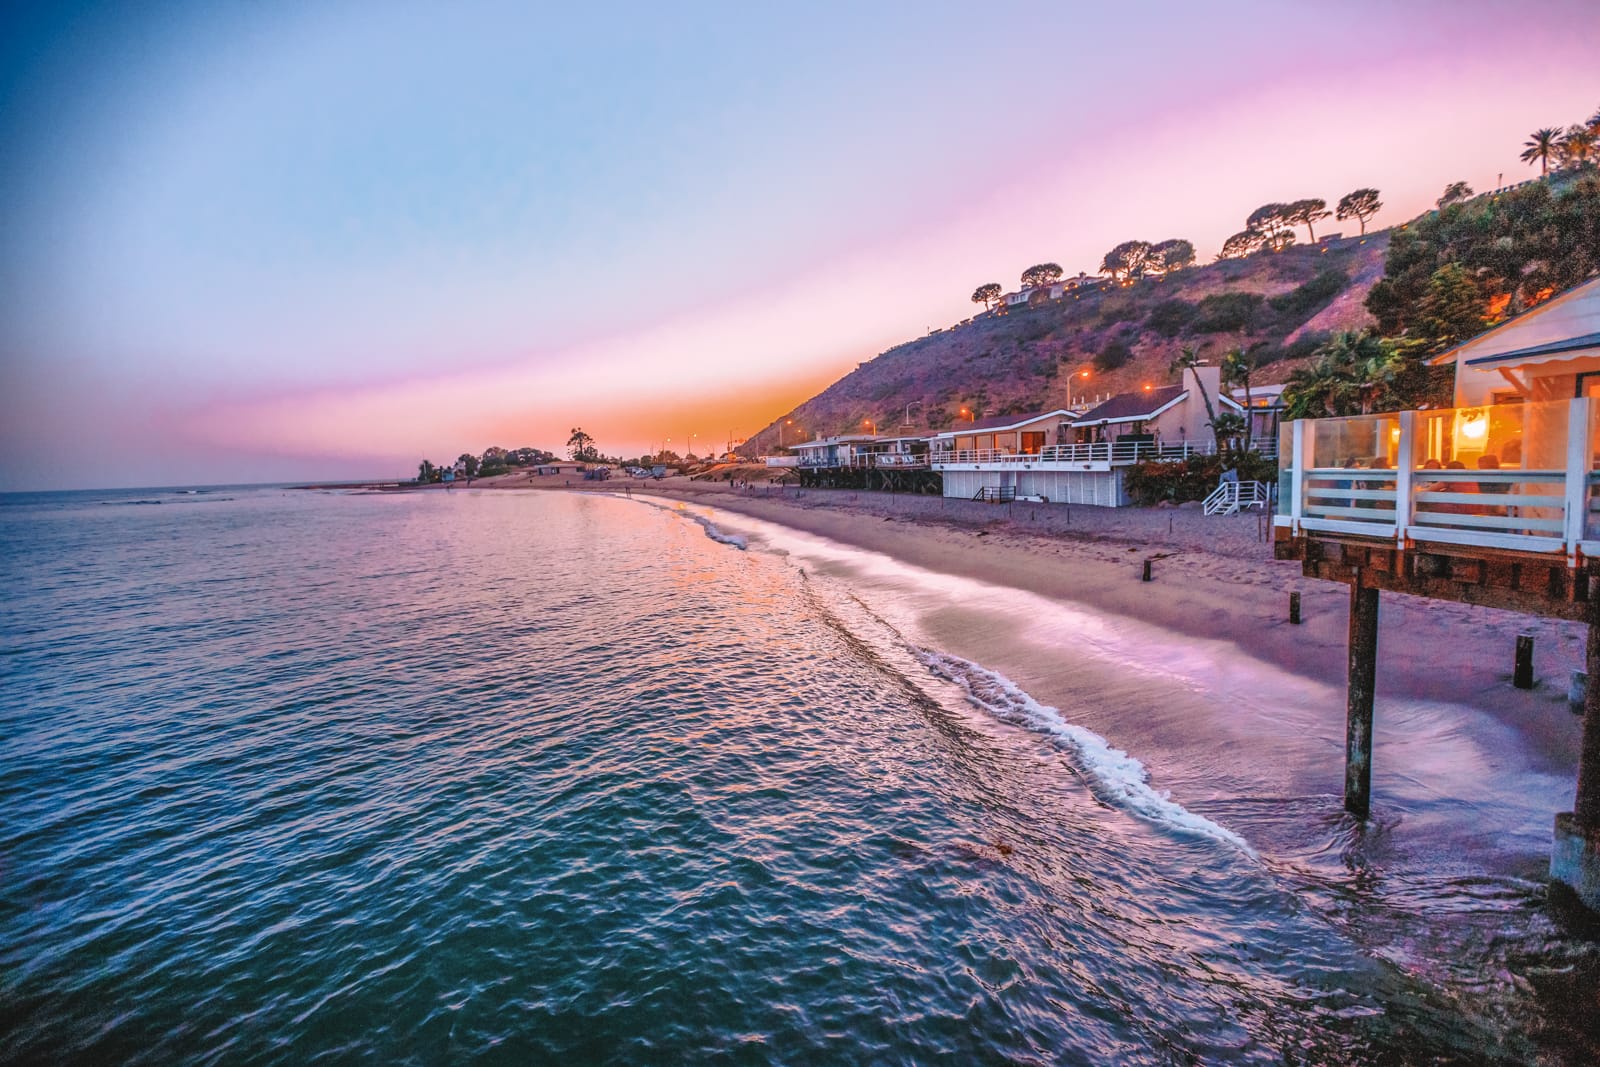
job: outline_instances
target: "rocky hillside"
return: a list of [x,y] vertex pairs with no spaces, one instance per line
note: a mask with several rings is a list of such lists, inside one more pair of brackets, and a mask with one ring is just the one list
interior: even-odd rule
[[910,432],[933,432],[953,425],[964,406],[978,417],[1045,410],[1066,405],[1070,380],[1072,396],[1108,394],[1176,381],[1167,368],[1183,347],[1194,346],[1215,359],[1232,346],[1258,344],[1256,383],[1279,382],[1332,332],[1368,326],[1373,321],[1362,304],[1367,292],[1383,276],[1387,231],[1321,245],[1294,247],[1187,269],[1168,276],[1090,290],[1042,305],[979,315],[971,321],[891,348],[803,403],[752,438],[753,451],[775,451],[779,424],[790,419],[784,439],[862,431],[868,419],[883,433],[895,432],[910,404]]

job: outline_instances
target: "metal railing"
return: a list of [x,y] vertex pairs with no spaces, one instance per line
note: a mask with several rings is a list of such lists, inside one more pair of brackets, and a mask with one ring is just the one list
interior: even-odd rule
[[[1600,506],[1595,489],[1600,480],[1592,447],[1600,443],[1595,424],[1600,408],[1586,397],[1572,400],[1491,408],[1447,409],[1295,422],[1284,426],[1285,449],[1280,457],[1280,514],[1274,521],[1295,531],[1328,532],[1395,539],[1546,553],[1565,552],[1574,564],[1579,551],[1600,555]],[[1360,457],[1341,459],[1341,451],[1367,449]]]

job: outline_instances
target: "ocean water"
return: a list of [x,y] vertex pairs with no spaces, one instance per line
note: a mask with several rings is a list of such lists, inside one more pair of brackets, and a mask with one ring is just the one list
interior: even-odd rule
[[[641,500],[549,493],[352,494],[245,489],[18,495],[0,501],[0,752],[0,1062],[1125,1063],[1585,1062],[1594,1052],[1594,945],[1546,904],[1539,833],[1570,784],[1508,751],[1504,737],[1469,745],[1470,711],[1417,704],[1390,717],[1438,742],[1386,788],[1399,818],[1362,831],[1317,784],[1328,695],[1215,647],[1175,650],[1134,625],[990,592],[748,520]],[[1222,769],[1229,746],[1282,740],[1284,758],[1254,770]],[[1497,791],[1462,810],[1459,779],[1480,780],[1490,751]]]

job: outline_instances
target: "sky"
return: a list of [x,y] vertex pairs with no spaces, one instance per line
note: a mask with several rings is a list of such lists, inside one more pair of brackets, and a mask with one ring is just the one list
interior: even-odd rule
[[1261,203],[1382,189],[1381,227],[1415,216],[1457,178],[1481,190],[1535,173],[1516,158],[1532,129],[1581,121],[1600,109],[1600,3],[1136,2],[1115,5],[899,3],[545,5],[541,3],[357,1],[59,3],[6,6],[0,24],[0,490],[386,478],[494,445],[559,450],[580,425],[608,455],[725,445],[760,429],[882,349],[970,316],[972,289],[1046,260],[1091,273],[1120,240],[1189,238],[1206,261]]

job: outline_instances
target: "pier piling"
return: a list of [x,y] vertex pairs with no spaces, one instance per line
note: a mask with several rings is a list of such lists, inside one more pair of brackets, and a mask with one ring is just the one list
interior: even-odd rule
[[1513,682],[1514,687],[1525,690],[1533,688],[1534,680],[1532,657],[1535,637],[1529,633],[1517,634]]
[[1352,584],[1349,623],[1346,762],[1344,801],[1346,810],[1359,819],[1366,820],[1370,811],[1372,737],[1378,626],[1379,592],[1377,588],[1362,587],[1359,574]]
[[[1569,887],[1588,908],[1600,912],[1600,686],[1585,684],[1582,734],[1573,811],[1556,815],[1551,866],[1552,879]],[[1600,669],[1600,598],[1593,598],[1588,605],[1588,633],[1586,653],[1586,674],[1592,679]]]

